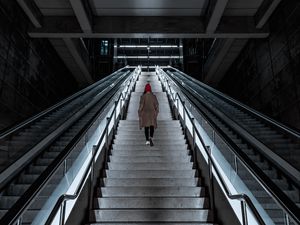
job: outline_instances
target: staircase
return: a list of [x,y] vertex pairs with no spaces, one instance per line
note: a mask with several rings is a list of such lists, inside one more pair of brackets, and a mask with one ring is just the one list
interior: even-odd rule
[[[105,173],[105,177],[101,178],[101,186],[98,187],[94,203],[94,208],[90,211],[89,220],[89,224],[190,224],[213,225],[213,216],[212,212],[209,208],[209,203],[208,194],[200,177],[197,177],[198,172],[194,169],[190,154],[179,121],[172,119],[171,113],[166,94],[162,90],[160,83],[157,77],[154,73],[142,73],[136,85],[135,91],[131,96],[127,116],[127,120],[121,120],[118,126],[117,134],[114,141]],[[144,90],[144,86],[149,80],[153,91],[157,97],[160,105],[160,112],[158,118],[158,127],[155,131],[154,136],[154,146],[145,146],[144,130],[139,129],[137,112],[140,98]]]

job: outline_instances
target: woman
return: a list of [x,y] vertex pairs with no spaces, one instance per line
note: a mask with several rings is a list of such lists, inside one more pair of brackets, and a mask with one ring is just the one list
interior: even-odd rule
[[[154,128],[157,128],[157,117],[159,110],[159,105],[156,96],[152,93],[150,84],[146,84],[145,87],[144,94],[141,96],[140,101],[138,113],[139,117],[139,121],[140,129],[145,128],[146,145],[154,146],[153,142]],[[149,130],[150,132],[150,137],[149,134]]]

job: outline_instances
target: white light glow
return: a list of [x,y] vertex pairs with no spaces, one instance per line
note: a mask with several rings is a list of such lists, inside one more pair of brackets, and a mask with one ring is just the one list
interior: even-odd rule
[[178,48],[178,46],[176,45],[148,45],[150,46],[146,45],[121,45],[118,47],[123,48],[149,48],[147,47],[154,48]]
[[[183,58],[183,56],[149,56],[150,59],[176,59]],[[146,59],[149,57],[147,56],[116,56],[113,58],[126,59],[124,58],[129,59]]]

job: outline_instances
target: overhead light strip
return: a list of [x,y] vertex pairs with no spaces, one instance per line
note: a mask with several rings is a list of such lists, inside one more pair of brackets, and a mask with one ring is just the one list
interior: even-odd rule
[[146,47],[155,48],[177,48],[180,46],[174,45],[148,45],[150,46],[146,45],[121,45],[118,47],[123,48],[148,48]]
[[[183,56],[149,56],[149,58],[150,59],[176,59],[183,58]],[[129,59],[147,59],[148,57],[148,56],[116,56],[113,58],[126,59],[124,58]]]

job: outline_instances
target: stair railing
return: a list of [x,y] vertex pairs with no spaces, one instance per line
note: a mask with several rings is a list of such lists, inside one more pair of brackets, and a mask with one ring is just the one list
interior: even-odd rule
[[[234,143],[232,141],[228,144],[234,148],[232,148],[234,156],[237,158],[244,164],[246,169],[252,173],[255,174],[255,178],[261,185],[272,197],[277,203],[278,206],[283,210],[284,218],[285,223],[289,225],[290,224],[290,220],[294,221],[296,224],[300,224],[300,220],[299,216],[300,214],[299,209],[285,194],[280,188],[273,184],[273,183],[269,178],[268,176],[259,173],[256,165],[248,160],[244,160],[245,157],[241,156],[244,153],[237,153],[236,147]],[[210,123],[214,124],[213,127],[220,133],[222,137],[226,136],[222,130],[217,127],[216,126],[213,121],[207,118]],[[172,91],[170,85],[169,80],[165,77],[167,85],[168,85],[170,90]],[[166,73],[162,70],[158,69],[159,73],[164,74]],[[166,76],[168,75],[163,75]]]
[[[214,175],[217,177],[223,190],[228,198],[232,200],[238,200],[241,202],[242,222],[243,225],[248,225],[248,217],[247,206],[251,210],[255,218],[260,225],[266,225],[266,224],[250,198],[246,194],[242,193],[238,194],[232,194],[229,189],[220,172],[211,154],[210,147],[205,145],[203,140],[197,127],[195,126],[194,119],[190,114],[184,102],[179,94],[172,91],[169,83],[165,77],[162,83],[165,89],[173,102],[173,103],[177,110],[178,115],[182,115],[182,119],[185,132],[186,132],[187,122],[189,119],[189,122],[192,126],[192,139],[193,137],[192,146],[192,150],[196,160],[197,160],[196,142],[196,138],[198,138],[207,156],[208,160],[209,171],[210,187],[210,196],[211,206],[212,211],[214,208],[214,192],[213,187],[214,189],[213,181]],[[179,102],[182,107],[182,113],[180,113],[180,108]]]
[[123,112],[129,102],[130,95],[133,90],[136,80],[138,76],[141,71],[139,67],[135,70],[136,76],[132,79],[130,81],[125,92],[120,93],[119,97],[115,102],[114,106],[110,114],[106,119],[106,124],[101,136],[97,144],[98,145],[93,146],[91,159],[90,159],[89,163],[84,172],[84,175],[82,176],[78,186],[77,186],[76,190],[73,195],[68,194],[64,194],[59,197],[48,218],[45,225],[51,225],[59,212],[59,219],[58,224],[61,225],[65,224],[66,216],[66,205],[68,201],[72,200],[76,200],[79,196],[89,176],[91,177],[89,185],[90,191],[89,193],[93,193],[94,181],[92,178],[94,177],[94,165],[101,150],[101,147],[105,146],[105,163],[108,159],[109,149],[109,134],[116,131],[116,125],[122,117],[124,112]]
[[[270,125],[277,128],[288,135],[289,135],[294,138],[299,140],[300,136],[299,132],[269,117],[259,112],[240,102],[209,86],[191,77],[188,78],[192,80],[192,81],[196,83],[200,86],[212,93],[213,93],[224,100],[225,101],[230,103],[248,112],[257,118],[258,118]],[[183,76],[186,77],[188,76],[175,68],[171,67],[169,67],[175,70]]]
[[69,97],[68,97],[60,102],[41,112],[13,127],[0,133],[0,140],[12,134],[29,125],[37,120],[42,117],[55,110],[61,106],[65,105],[71,101],[81,96],[91,90],[95,87],[99,85],[101,83],[107,80],[112,76],[124,69],[125,68],[121,68],[110,75],[108,77],[104,78],[97,82],[72,95]]

